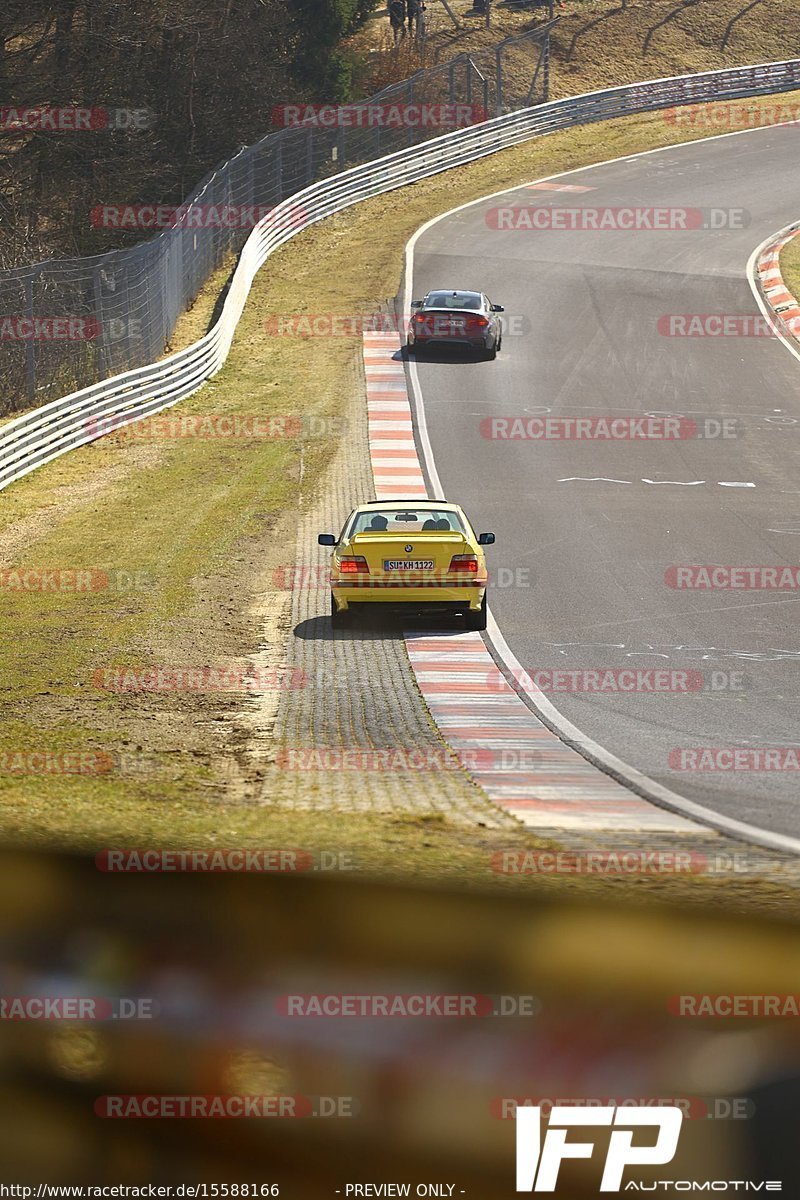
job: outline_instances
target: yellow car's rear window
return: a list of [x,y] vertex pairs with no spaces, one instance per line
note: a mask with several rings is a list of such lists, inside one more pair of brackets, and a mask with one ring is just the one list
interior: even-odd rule
[[351,525],[345,532],[345,537],[352,537],[359,533],[378,533],[382,532],[399,533],[409,533],[436,531],[467,534],[458,513],[452,510],[416,510],[412,507],[388,507],[384,509],[367,511],[356,514]]

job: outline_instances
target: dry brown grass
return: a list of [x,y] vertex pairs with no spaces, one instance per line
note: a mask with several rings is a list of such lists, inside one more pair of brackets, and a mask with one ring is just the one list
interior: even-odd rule
[[[788,289],[794,296],[800,299],[800,234],[785,246],[780,256],[780,262],[782,273]],[[800,199],[798,205],[798,215],[800,218]]]
[[[564,8],[555,7],[559,22],[551,38],[552,98],[650,78],[783,59],[796,54],[800,41],[800,7],[791,0],[769,0],[745,12],[749,0],[654,0],[622,7],[620,0],[565,0]],[[372,20],[353,40],[354,47],[365,54],[371,50],[371,69],[365,83],[365,95],[395,80],[408,77],[414,70],[442,63],[462,52],[486,52],[504,38],[538,26],[547,18],[544,6],[519,13],[494,4],[491,29],[468,15],[472,7],[468,0],[456,0],[451,4],[463,27],[456,31],[438,0],[428,0],[428,16],[431,32],[421,54],[407,41],[397,52],[392,49],[385,18]],[[530,53],[521,53],[513,70],[530,73]],[[722,45],[728,25],[739,13],[744,15],[733,24],[726,47]]]

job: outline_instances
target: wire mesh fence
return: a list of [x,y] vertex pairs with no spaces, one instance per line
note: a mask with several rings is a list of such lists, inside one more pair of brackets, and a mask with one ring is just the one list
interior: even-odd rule
[[546,98],[546,73],[539,72],[537,87],[531,88],[532,74],[543,55],[548,30],[542,27],[502,43],[502,49],[460,55],[449,63],[423,70],[366,101],[305,114],[301,107],[295,123],[269,134],[214,170],[184,203],[177,207],[100,205],[91,213],[92,222],[157,234],[134,245],[91,257],[47,261],[0,273],[0,416],[35,407],[106,378],[156,361],[167,349],[178,318],[190,307],[204,283],[229,255],[238,251],[255,225],[274,206],[314,182],[353,166],[415,145],[455,128]]

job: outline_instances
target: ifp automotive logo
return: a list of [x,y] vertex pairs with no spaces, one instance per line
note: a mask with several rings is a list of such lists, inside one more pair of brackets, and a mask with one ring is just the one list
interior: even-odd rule
[[[564,1159],[587,1159],[592,1157],[595,1148],[591,1141],[567,1142],[567,1131],[574,1126],[613,1126],[599,1190],[603,1192],[620,1192],[626,1165],[661,1165],[671,1162],[677,1150],[683,1116],[681,1108],[674,1106],[635,1109],[611,1105],[588,1108],[577,1106],[553,1106],[550,1112],[547,1132],[541,1141],[541,1107],[521,1107],[517,1109],[517,1169],[516,1192],[555,1192],[560,1166]],[[658,1127],[656,1142],[649,1145],[633,1145],[634,1130],[640,1127]]]
[[[677,1151],[684,1111],[677,1105],[658,1104],[652,1107],[635,1107],[614,1104],[591,1106],[554,1104],[550,1109],[547,1132],[541,1138],[542,1106],[518,1106],[516,1110],[516,1192],[555,1193],[562,1161],[569,1159],[591,1159],[595,1149],[593,1141],[567,1141],[568,1131],[574,1127],[612,1127],[599,1187],[599,1192],[616,1193],[632,1191],[729,1192],[782,1192],[781,1180],[714,1180],[660,1179],[648,1182],[624,1178],[627,1167],[664,1165],[672,1162]],[[641,1128],[657,1129],[655,1141],[645,1135],[633,1141]]]

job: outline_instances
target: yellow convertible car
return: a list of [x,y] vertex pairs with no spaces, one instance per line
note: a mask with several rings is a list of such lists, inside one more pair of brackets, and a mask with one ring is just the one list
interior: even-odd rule
[[441,501],[400,499],[372,501],[352,510],[338,538],[331,534],[319,534],[319,545],[334,547],[331,559],[331,619],[337,625],[355,608],[365,604],[383,604],[408,612],[435,612],[460,614],[467,629],[485,630],[487,570],[482,547],[495,542],[494,533],[475,534],[461,507]]

